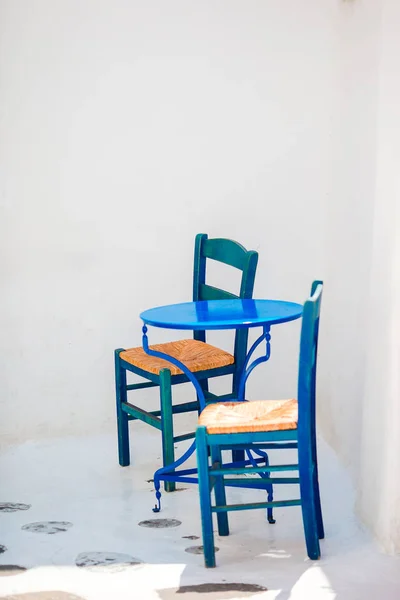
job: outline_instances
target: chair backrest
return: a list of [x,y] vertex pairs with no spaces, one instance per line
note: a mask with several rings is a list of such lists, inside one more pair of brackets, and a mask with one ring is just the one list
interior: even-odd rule
[[[193,297],[194,301],[206,300],[240,298],[252,298],[259,253],[255,251],[248,251],[239,243],[230,239],[218,238],[209,239],[207,234],[197,234],[195,241],[194,260]],[[232,266],[242,272],[239,294],[235,294],[223,289],[206,284],[206,260],[214,260]],[[248,330],[236,330],[234,352],[236,365],[240,371],[246,355],[248,336]],[[194,338],[202,341],[206,340],[205,331],[194,332]],[[237,384],[234,377],[234,389]]]
[[303,312],[300,342],[299,368],[298,379],[298,408],[299,412],[298,425],[299,440],[302,438],[305,442],[315,430],[316,400],[316,383],[317,361],[319,327],[320,313],[323,285],[323,281],[314,281],[311,290],[311,295],[304,305]]

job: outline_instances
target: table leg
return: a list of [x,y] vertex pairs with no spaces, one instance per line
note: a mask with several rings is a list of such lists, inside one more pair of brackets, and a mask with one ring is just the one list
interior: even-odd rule
[[[195,440],[180,458],[169,464],[157,470],[154,474],[154,483],[157,502],[152,511],[159,512],[161,509],[161,494],[160,487],[161,481],[170,482],[198,483],[196,468],[188,469],[177,472],[176,468],[186,462],[195,451],[196,447]],[[262,335],[256,340],[250,349],[246,357],[240,379],[238,391],[238,400],[245,401],[244,395],[245,385],[250,374],[256,366],[269,360],[270,356],[270,342],[271,338],[269,326],[264,326]],[[200,410],[204,409],[206,405],[205,397],[201,384],[189,369],[179,360],[164,353],[153,350],[149,347],[147,333],[148,330],[145,324],[142,329],[143,334],[142,339],[143,349],[148,355],[161,358],[180,368],[194,386],[200,403]],[[266,349],[265,354],[257,358],[250,365],[250,360],[257,348],[265,339],[266,343]],[[248,464],[251,464],[255,460],[249,451],[246,451],[249,457]],[[272,487],[268,491],[269,495],[272,499]],[[265,452],[266,463],[268,463],[268,457]],[[269,516],[271,522],[273,522],[271,513]],[[260,474],[266,478],[267,474]]]
[[[245,400],[244,395],[245,385],[250,374],[256,366],[269,360],[271,352],[270,342],[271,338],[269,326],[264,326],[262,335],[259,336],[255,342],[254,342],[246,356],[241,375],[238,390],[238,400]],[[249,365],[250,360],[257,348],[265,340],[266,342],[266,349],[265,354],[255,360]]]
[[[241,376],[238,391],[238,400],[245,401],[244,395],[245,393],[245,386],[248,378],[253,369],[260,364],[269,360],[271,353],[271,347],[270,342],[271,338],[270,331],[270,327],[264,325],[262,335],[257,338],[247,354]],[[246,453],[249,461],[252,466],[256,466],[256,462],[253,456],[252,452],[264,458],[267,467],[269,464],[269,458],[267,453],[259,450],[253,451],[247,448]],[[250,360],[257,348],[265,339],[266,345],[265,354],[255,360],[250,364]],[[244,461],[244,450],[236,450],[232,453],[233,461]],[[267,509],[267,516],[269,523],[275,523],[272,508]],[[271,483],[267,490],[268,494],[268,502],[272,502],[273,498],[273,487]],[[270,476],[269,471],[264,473],[259,473],[259,476],[263,478],[268,479]]]
[[[255,366],[268,360],[270,356],[270,338],[269,327],[264,326],[262,335],[254,342],[246,356],[239,382],[238,391],[238,400],[243,401],[245,400],[245,387],[248,377]],[[266,354],[255,361],[249,366],[249,361],[257,348],[265,339],[267,343]],[[232,457],[233,462],[243,462],[245,459],[245,455],[244,450],[233,450]]]
[[[176,482],[176,481],[197,483],[197,477],[190,477],[197,473],[197,469],[190,469],[176,473],[175,469],[181,465],[194,453],[196,446],[194,441],[188,449],[180,458],[157,470],[154,474],[154,481],[157,503],[153,511],[158,513],[161,508],[161,501],[160,482],[163,480],[167,482]],[[145,324],[142,329],[143,334],[142,339],[143,349],[148,355],[164,359],[174,365],[181,369],[195,387],[201,410],[205,408],[206,403],[204,393],[200,383],[190,370],[179,360],[164,353],[153,350],[149,347],[147,333],[148,330]]]

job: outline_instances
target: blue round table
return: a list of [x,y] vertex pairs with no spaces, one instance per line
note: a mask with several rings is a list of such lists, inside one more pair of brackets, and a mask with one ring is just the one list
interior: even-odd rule
[[[206,404],[203,391],[196,377],[185,365],[175,358],[164,353],[152,350],[149,346],[147,334],[149,326],[179,330],[221,330],[262,327],[262,333],[251,347],[246,356],[238,390],[238,400],[244,400],[244,394],[245,384],[249,375],[256,366],[270,358],[270,329],[272,325],[293,321],[301,317],[303,308],[300,304],[285,301],[258,299],[231,299],[190,302],[163,306],[150,309],[143,312],[140,316],[143,322],[143,347],[145,352],[151,356],[161,358],[173,364],[182,370],[195,387],[202,411]],[[195,449],[194,441],[187,451],[173,463],[156,471],[154,475],[154,482],[158,504],[153,510],[159,513],[161,496],[160,487],[161,480],[191,483],[197,483],[197,478],[192,476],[197,473],[197,469],[191,469],[176,471],[193,453]],[[250,364],[250,360],[256,349],[264,340],[266,343],[266,353],[256,359]]]
[[219,330],[248,328],[282,323],[298,319],[302,313],[302,306],[296,303],[273,300],[229,299],[227,300],[218,300],[191,302],[162,306],[144,311],[139,317],[148,325],[169,329],[190,330]]

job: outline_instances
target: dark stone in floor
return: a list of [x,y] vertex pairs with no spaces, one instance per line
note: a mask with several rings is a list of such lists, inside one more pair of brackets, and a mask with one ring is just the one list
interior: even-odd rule
[[[203,547],[202,545],[200,546],[192,546],[185,549],[185,552],[193,554],[199,555],[203,554]],[[219,552],[219,548],[218,547],[214,547],[215,552]]]
[[42,522],[36,522],[27,524],[22,526],[21,529],[26,531],[46,534],[50,535],[58,533],[67,531],[71,526],[72,528],[72,523],[63,521],[46,521]]
[[24,567],[17,565],[0,565],[0,577],[7,576],[17,575],[26,571],[27,569]]
[[186,536],[182,536],[182,539],[196,540],[199,539],[199,536],[193,535],[188,535]]
[[148,519],[150,520],[146,520],[139,522],[139,526],[143,527],[154,528],[165,528],[176,527],[180,525],[181,525],[181,521],[174,519]]
[[160,600],[177,600],[179,594],[183,594],[183,600],[199,600],[202,598],[205,600],[209,599],[220,600],[234,600],[249,598],[254,598],[256,594],[266,592],[267,588],[256,584],[238,583],[208,583],[189,585],[183,585],[178,588],[170,588],[157,590]]
[[0,554],[5,553],[3,552],[7,551],[7,547],[3,545],[0,545]]
[[7,503],[4,502],[0,503],[0,512],[12,512],[28,510],[28,509],[32,506],[28,504],[16,503]]
[[267,588],[256,584],[238,583],[206,583],[204,584],[181,586],[176,593],[181,594],[193,592],[200,593],[204,593],[243,592],[253,594],[259,592],[263,592],[267,591]]
[[6,596],[1,596],[0,600],[85,600],[84,598],[62,591],[44,591],[40,592],[31,592],[19,594],[15,594]]
[[127,554],[108,552],[85,552],[79,554],[75,560],[75,564],[79,567],[83,567],[98,572],[118,572],[123,570],[128,567],[142,564],[141,560]]

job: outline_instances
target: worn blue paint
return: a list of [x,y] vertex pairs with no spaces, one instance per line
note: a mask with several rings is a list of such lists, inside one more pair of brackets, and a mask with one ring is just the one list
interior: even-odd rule
[[[118,432],[118,440],[119,462],[122,467],[130,464],[129,436],[128,421],[139,419],[154,427],[161,430],[163,443],[163,454],[164,460],[170,461],[174,451],[173,443],[185,438],[173,435],[173,423],[167,403],[172,404],[171,386],[191,381],[185,374],[171,376],[168,383],[160,376],[135,367],[119,358],[122,348],[115,352],[115,366]],[[231,298],[248,299],[252,297],[258,258],[258,252],[248,251],[240,244],[232,240],[220,239],[208,239],[207,234],[197,234],[195,242],[193,284],[193,301],[200,301]],[[203,394],[208,393],[208,379],[232,374],[232,398],[237,397],[238,375],[241,371],[242,366],[247,349],[248,330],[235,331],[234,364],[224,367],[196,372],[195,377],[199,381]],[[240,290],[238,296],[206,284],[206,264],[208,260],[215,260],[231,266],[242,271]],[[134,391],[153,386],[160,386],[160,411],[148,412],[128,402],[127,391]],[[200,407],[200,396],[196,404],[188,403],[172,406],[172,413],[198,411]],[[126,385],[126,371],[130,371],[146,380],[144,383]],[[206,341],[206,331],[197,330],[193,332],[194,339]],[[163,419],[162,411],[168,418]],[[193,432],[187,436],[194,436]],[[167,486],[169,490],[174,486]]]
[[[299,358],[298,391],[298,405],[299,413],[297,430],[285,430],[270,432],[219,434],[208,434],[205,427],[198,427],[196,433],[199,488],[205,563],[206,567],[215,567],[215,558],[212,513],[227,513],[231,511],[265,508],[269,509],[280,506],[301,506],[308,557],[316,561],[320,556],[320,546],[319,541],[324,535],[318,481],[315,418],[315,393],[319,320],[323,284],[319,281],[313,283],[311,296],[304,305]],[[272,467],[266,465],[263,479],[225,479],[225,474],[242,472],[244,464],[232,465],[209,464],[209,455],[213,456],[213,448],[247,448],[250,465],[248,472],[260,473],[259,463],[265,458],[260,450],[273,441],[278,449],[278,442],[290,442],[297,439],[298,464],[290,465],[275,465],[272,472],[285,471],[296,467],[300,476],[296,477],[271,478],[270,474]],[[300,491],[300,499],[254,503],[239,505],[228,505],[216,498],[216,506],[211,505],[210,478],[223,480],[223,485],[265,489],[269,492],[271,484],[299,483]],[[257,459],[253,456],[252,451],[263,456]]]

